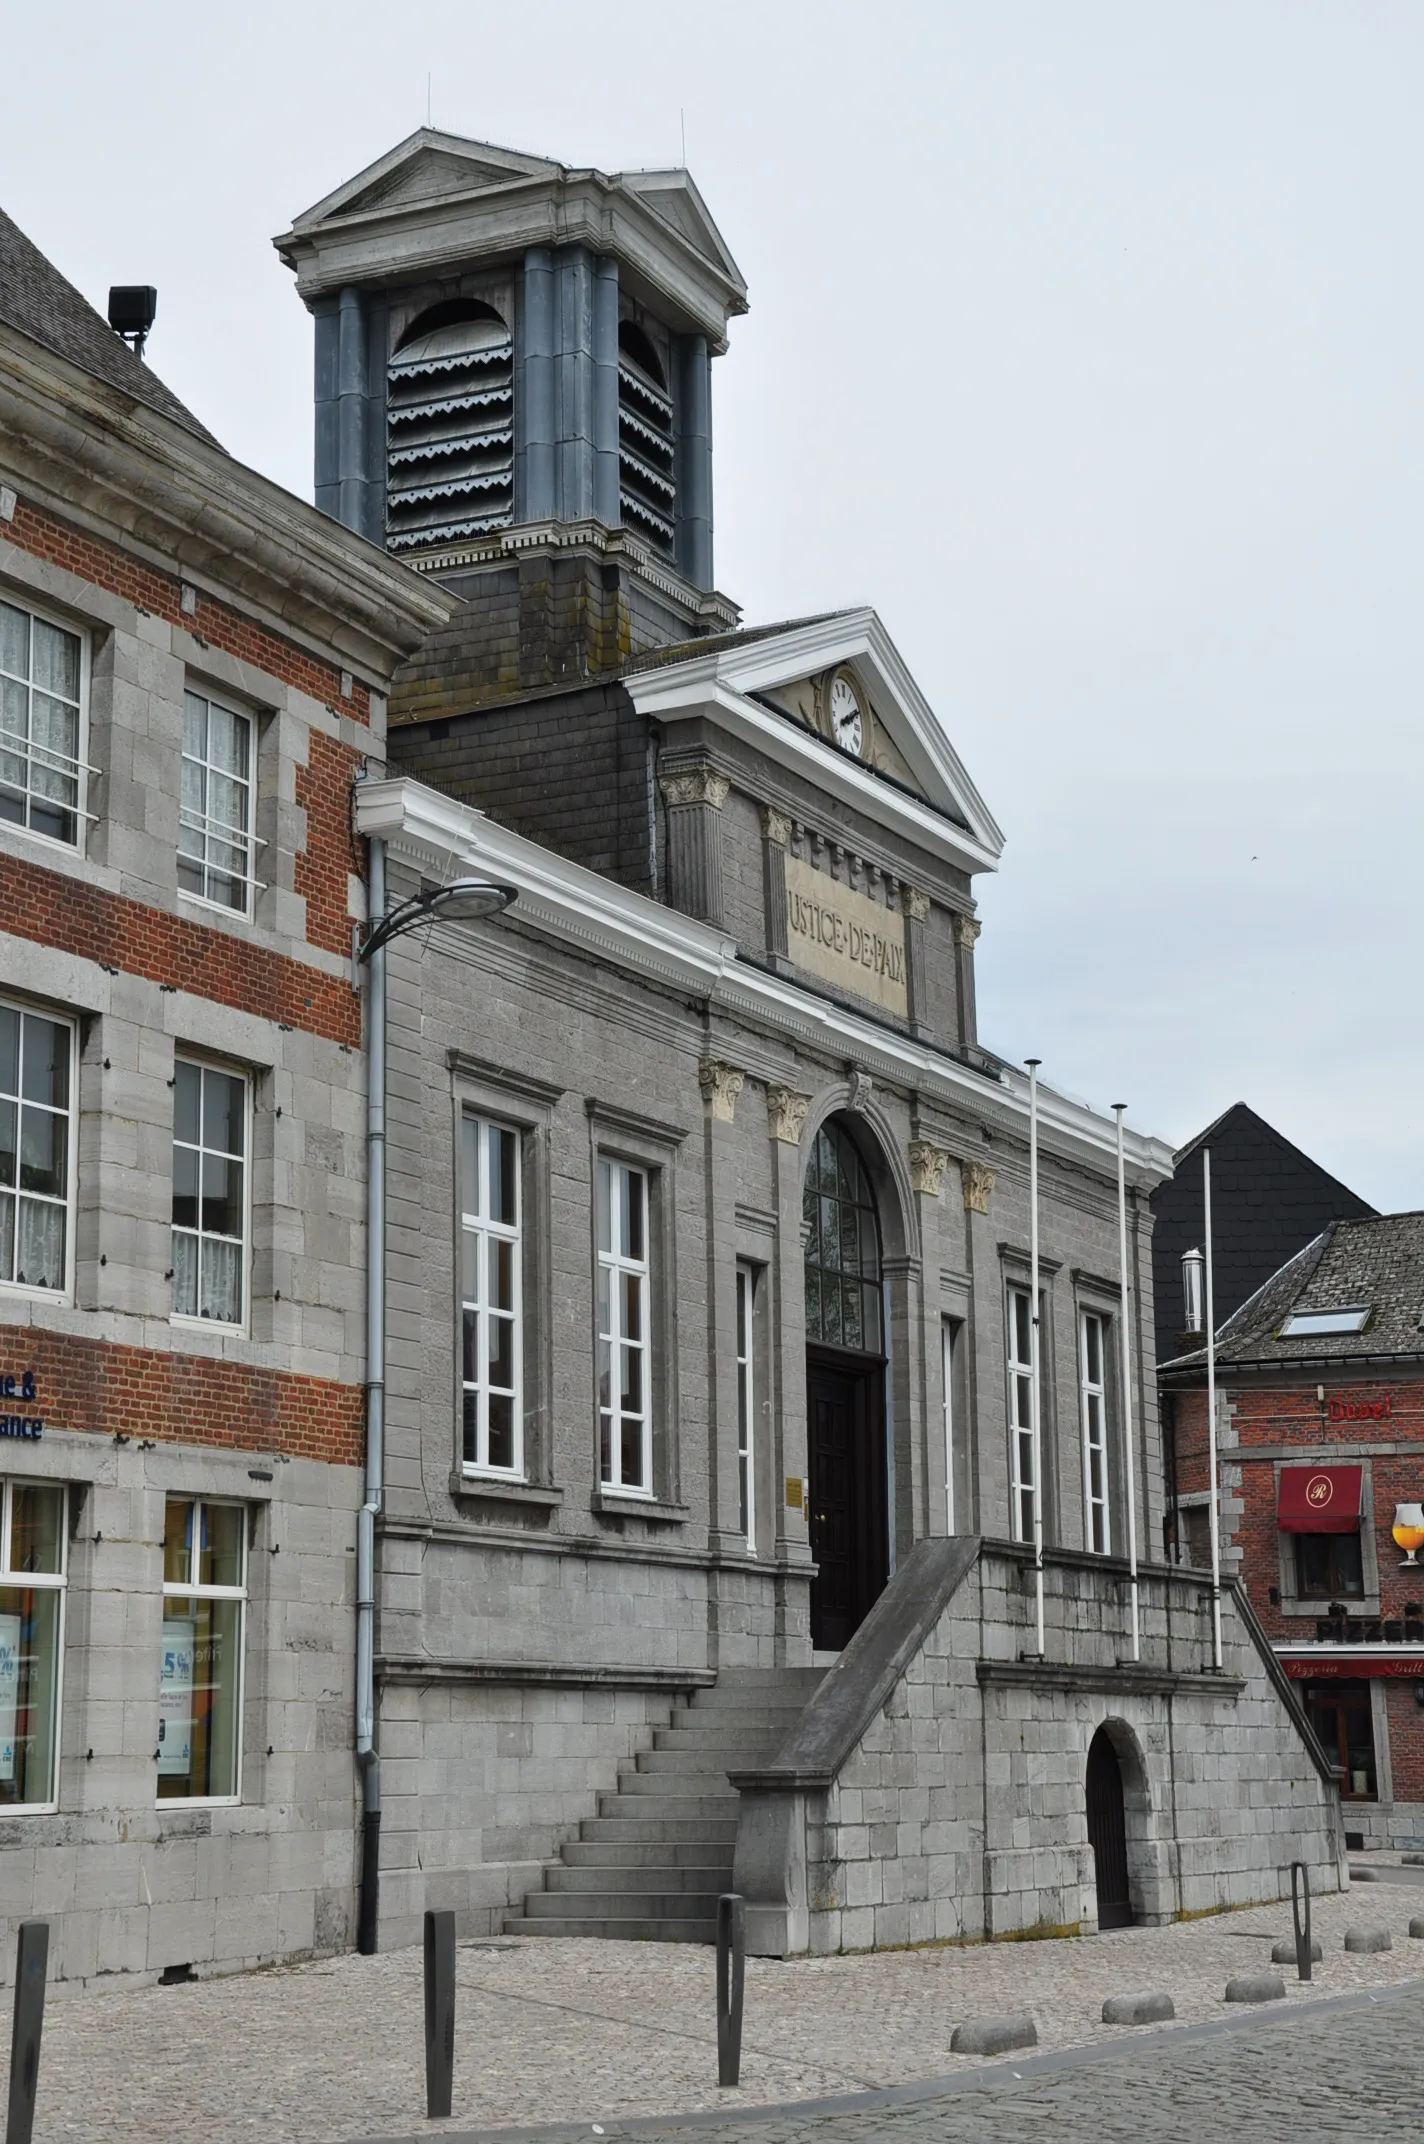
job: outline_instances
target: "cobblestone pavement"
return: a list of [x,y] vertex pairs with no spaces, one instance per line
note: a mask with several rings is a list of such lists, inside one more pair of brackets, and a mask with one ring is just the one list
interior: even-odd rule
[[[1343,2030],[1321,2009],[1311,2031],[1255,2024],[1246,2036],[1199,2043],[1102,2025],[1105,1996],[1161,1988],[1173,1994],[1180,2025],[1240,2016],[1221,1999],[1228,1976],[1268,1966],[1270,1945],[1290,1931],[1288,1903],[1157,1930],[1129,1930],[1102,1937],[748,1964],[742,2088],[717,2090],[712,1953],[704,1948],[547,1940],[466,1944],[459,1950],[455,2119],[425,2124],[420,1951],[339,1959],[163,1989],[53,1990],[46,2023],[35,2144],[78,2137],[108,2144],[338,2144],[535,2124],[596,2124],[833,2097],[983,2069],[948,2050],[956,2023],[1007,2010],[1030,2010],[1044,2051],[1116,2042],[1152,2059],[995,2083],[972,2117],[964,2100],[853,2117],[859,2128],[935,2121],[937,2139],[993,2133],[1002,2106],[1020,2123],[1062,2093],[1077,2108],[1133,2086],[1156,2093],[1160,2114],[1144,2125],[1125,2106],[1092,2125],[1095,2138],[1173,2134],[1161,2125],[1179,2087],[1186,2107],[1229,2087],[1237,2105],[1236,2049],[1251,2089],[1268,2094],[1249,2125],[1253,2140],[1278,2133],[1259,2126],[1289,2065],[1306,2053],[1318,2086],[1301,2104],[1314,2109],[1332,2068],[1322,2052]],[[1423,2079],[1416,2054],[1403,2080],[1391,2049],[1420,2039],[1424,1991],[1399,1992],[1424,1971],[1424,1944],[1406,1936],[1414,1892],[1381,1883],[1317,1901],[1315,1925],[1326,1955],[1309,1987],[1286,1975],[1289,1998],[1266,2015],[1304,2020],[1305,2007],[1354,1990],[1394,1995],[1358,2013],[1340,2045],[1374,2051],[1350,2060],[1351,2106],[1373,2107],[1377,2128],[1307,2122],[1317,2134],[1385,2137],[1416,2126]],[[1343,1931],[1357,1922],[1390,1928],[1394,1949],[1369,1956],[1344,1953]],[[757,2125],[756,2144],[802,2135],[805,2114]],[[817,2122],[818,2137],[847,2117]]]

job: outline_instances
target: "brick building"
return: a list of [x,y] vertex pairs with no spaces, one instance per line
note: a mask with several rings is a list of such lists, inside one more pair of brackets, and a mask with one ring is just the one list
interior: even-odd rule
[[3,215],[0,222],[0,1439],[0,1918],[44,1912],[58,1975],[182,1971],[339,1947],[350,1938],[356,1791],[351,1762],[354,1513],[361,1499],[365,1083],[361,1006],[350,968],[352,917],[362,912],[362,858],[349,830],[352,777],[382,745],[384,696],[398,663],[449,611],[439,590],[234,461]]
[[[1285,1671],[1296,1684],[1319,1737],[1339,1770],[1347,1835],[1358,1845],[1424,1846],[1424,1568],[1395,1537],[1396,1519],[1424,1522],[1417,1508],[1424,1497],[1424,1215],[1400,1214],[1334,1222],[1275,1274],[1219,1331],[1217,1357],[1222,1563],[1245,1588]],[[1204,1354],[1199,1349],[1164,1365],[1161,1380],[1176,1410],[1179,1503],[1204,1518],[1209,1501]],[[1182,1529],[1198,1564],[1210,1559],[1207,1526]]]
[[[1329,1769],[1244,1601],[1229,1597],[1219,1664],[1202,1576],[1156,1561],[1162,1514],[1147,1198],[1171,1165],[1160,1142],[1128,1133],[1128,1287],[1120,1279],[1114,1122],[1045,1090],[1038,1332],[1031,1293],[1027,1079],[981,1043],[975,1009],[975,878],[998,865],[999,828],[876,614],[867,608],[743,630],[714,577],[710,377],[747,298],[734,260],[686,172],[601,174],[423,129],[298,218],[277,244],[315,321],[317,501],[448,589],[459,605],[392,682],[388,779],[359,785],[355,815],[396,898],[472,873],[514,893],[502,917],[402,935],[372,964],[389,1003],[389,1293],[371,1799],[380,1820],[382,1941],[411,1940],[426,1905],[454,1905],[467,1928],[706,1938],[716,1892],[736,1881],[756,1948],[779,1952],[1153,1920],[1278,1893],[1293,1857],[1333,1885],[1340,1851]],[[1041,1513],[1046,1541],[1041,1649],[1032,1535]],[[1137,1656],[1126,1548],[1142,1547]]]

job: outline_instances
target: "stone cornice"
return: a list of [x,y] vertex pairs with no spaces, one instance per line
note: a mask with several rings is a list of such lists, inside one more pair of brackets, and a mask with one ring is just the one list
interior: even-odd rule
[[[851,1062],[876,1084],[911,1091],[963,1118],[1024,1138],[1028,1120],[1027,1082],[1012,1074],[991,1081],[936,1047],[871,1019],[780,974],[773,974],[740,958],[736,940],[716,927],[682,915],[497,824],[485,815],[413,780],[400,779],[357,784],[357,832],[385,839],[394,859],[434,877],[457,865],[517,888],[518,900],[499,930],[519,927],[578,948],[614,968],[698,997],[723,1016],[842,1065]],[[1115,1173],[1115,1122],[1039,1085],[1040,1132],[1043,1149],[1104,1177]],[[1125,1137],[1130,1182],[1148,1190],[1172,1172],[1172,1152],[1166,1143],[1129,1131]]]
[[455,608],[447,593],[198,436],[0,323],[0,467],[21,494],[95,536],[170,574],[177,572],[283,635],[314,648],[384,691],[394,670]]

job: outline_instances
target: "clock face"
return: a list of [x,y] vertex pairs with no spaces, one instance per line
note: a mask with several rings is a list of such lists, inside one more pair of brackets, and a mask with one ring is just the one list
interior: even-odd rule
[[836,741],[843,749],[859,755],[863,745],[863,726],[861,706],[855,688],[847,676],[837,675],[832,684],[829,701],[829,709],[832,731]]

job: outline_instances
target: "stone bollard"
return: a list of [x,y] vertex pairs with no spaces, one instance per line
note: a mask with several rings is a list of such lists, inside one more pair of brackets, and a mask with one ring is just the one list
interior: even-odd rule
[[[1271,1963],[1278,1965],[1298,1965],[1298,1951],[1295,1939],[1283,1939],[1276,1942],[1271,1952]],[[1312,1938],[1310,1944],[1310,1962],[1315,1963],[1323,1962],[1323,1952],[1320,1939]]]
[[1347,1953],[1366,1954],[1385,1952],[1392,1949],[1392,1939],[1389,1929],[1379,1926],[1356,1926],[1347,1928],[1344,1938],[1344,1948]]
[[1417,1916],[1410,1919],[1408,1932],[1410,1939],[1424,1940],[1424,1917]]
[[45,2003],[49,1923],[26,1919],[19,1926],[6,2134],[6,2144],[31,2144]]
[[1224,1999],[1228,2002],[1255,2003],[1284,1999],[1285,1985],[1282,1975],[1269,1973],[1249,1973],[1235,1976],[1227,1983]]
[[1036,2024],[1028,2014],[1005,2014],[962,2024],[954,2029],[950,2044],[951,2052],[989,2055],[1037,2044]]
[[1349,1864],[1349,1873],[1352,1884],[1361,1883],[1375,1883],[1381,1880],[1379,1873],[1377,1869]]
[[455,1914],[448,1910],[426,1910],[424,1917],[424,1996],[427,2114],[428,2118],[448,2117],[452,2112],[455,2017]]
[[1110,1997],[1103,2003],[1102,2018],[1103,2023],[1131,2026],[1139,2026],[1175,2018],[1175,2003],[1169,1994],[1157,1992]]

